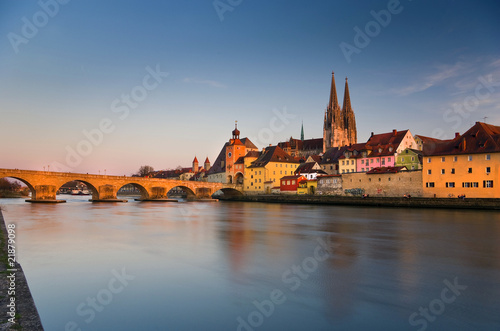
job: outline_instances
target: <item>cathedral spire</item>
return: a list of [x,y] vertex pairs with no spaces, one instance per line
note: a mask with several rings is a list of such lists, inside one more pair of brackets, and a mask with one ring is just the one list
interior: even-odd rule
[[336,87],[335,83],[334,72],[332,72],[331,93],[330,91],[330,93],[329,108],[332,109],[339,108],[339,105],[337,95]]
[[344,98],[343,102],[343,106],[342,108],[343,112],[347,113],[348,112],[352,112],[349,90],[348,85],[348,80],[346,76],[345,89]]
[[351,104],[350,95],[348,85],[348,80],[346,76],[346,78],[344,97],[342,112],[343,122],[344,120],[344,126],[346,134],[347,143],[352,144],[357,144],[357,131],[355,117]]

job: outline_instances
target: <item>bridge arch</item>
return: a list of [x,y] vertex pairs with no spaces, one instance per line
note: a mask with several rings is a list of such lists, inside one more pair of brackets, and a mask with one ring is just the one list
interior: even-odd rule
[[63,181],[65,182],[59,181],[56,185],[56,192],[64,185],[73,181],[75,181],[80,182],[85,184],[88,190],[90,190],[92,197],[92,199],[98,199],[99,197],[99,192],[95,185],[88,181],[76,178],[75,179],[71,178],[70,180],[67,180],[66,177]]
[[222,188],[213,194],[213,195],[216,196],[231,197],[236,196],[243,196],[244,194],[240,191],[234,188]]
[[167,196],[171,196],[173,190],[178,189],[180,189],[186,193],[187,197],[188,200],[192,200],[196,198],[196,194],[194,190],[193,192],[193,189],[187,186],[182,185],[178,185],[169,189],[167,193]]
[[119,186],[117,190],[118,193],[120,189],[128,185],[132,185],[132,186],[140,191],[141,195],[141,199],[148,199],[150,198],[150,194],[146,188],[142,185],[134,182],[127,182],[129,183],[124,183],[124,184]]
[[0,177],[0,179],[6,179],[11,178],[20,181],[28,187],[31,193],[31,195],[32,199],[36,199],[36,191],[34,185],[33,185],[27,180],[21,177],[15,176],[9,176],[11,175],[7,176]]

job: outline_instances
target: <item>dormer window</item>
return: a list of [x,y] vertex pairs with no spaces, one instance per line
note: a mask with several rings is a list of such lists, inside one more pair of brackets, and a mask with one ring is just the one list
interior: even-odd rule
[[382,153],[382,148],[379,148],[378,151],[380,153]]
[[393,151],[393,147],[389,147],[389,152],[392,152]]

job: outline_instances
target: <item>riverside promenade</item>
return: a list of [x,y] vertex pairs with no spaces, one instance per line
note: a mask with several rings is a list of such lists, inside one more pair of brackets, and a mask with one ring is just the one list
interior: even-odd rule
[[332,205],[359,206],[384,207],[435,208],[458,209],[500,210],[500,199],[471,199],[467,198],[463,199],[453,198],[425,198],[371,197],[364,198],[360,197],[329,196],[323,195],[279,195],[253,195],[226,197],[219,197],[219,200],[224,201],[258,202],[271,203],[313,204]]
[[[12,267],[8,263],[8,233],[4,219],[0,209],[0,260],[0,276],[0,304],[2,308],[0,310],[1,317],[0,322],[0,331],[9,330],[27,330],[34,331],[43,330],[42,324],[21,265],[16,261]],[[17,233],[17,226],[14,231]],[[18,247],[14,242],[13,246]]]

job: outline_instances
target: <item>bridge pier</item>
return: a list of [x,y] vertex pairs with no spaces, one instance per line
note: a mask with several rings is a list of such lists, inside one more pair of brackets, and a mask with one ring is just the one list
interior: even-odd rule
[[35,185],[31,191],[32,195],[31,199],[24,200],[27,202],[34,203],[60,203],[67,202],[64,200],[57,200],[56,195],[57,190],[56,186],[52,185]]

